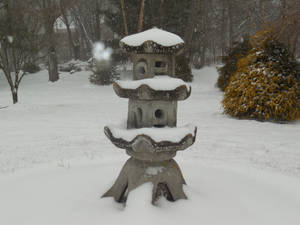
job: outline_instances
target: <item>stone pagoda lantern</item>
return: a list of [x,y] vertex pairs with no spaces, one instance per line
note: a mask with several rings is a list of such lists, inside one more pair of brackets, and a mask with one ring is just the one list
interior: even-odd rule
[[174,201],[187,198],[183,190],[183,186],[185,181],[178,165],[173,158],[177,151],[185,150],[195,142],[197,128],[191,125],[187,125],[182,127],[176,127],[177,117],[177,101],[184,100],[190,96],[192,88],[180,79],[175,78],[175,56],[183,50],[184,41],[177,35],[155,28],[123,38],[120,42],[121,48],[127,52],[131,53],[131,58],[133,61],[133,81],[116,81],[113,86],[114,90],[119,97],[129,99],[127,124],[120,126],[111,125],[104,128],[105,133],[115,146],[126,150],[126,152],[131,158],[126,162],[113,186],[102,197],[113,197],[118,202],[126,202],[127,197],[132,190],[145,183],[149,182],[153,183],[152,200],[153,205],[159,197],[163,196],[170,201]]

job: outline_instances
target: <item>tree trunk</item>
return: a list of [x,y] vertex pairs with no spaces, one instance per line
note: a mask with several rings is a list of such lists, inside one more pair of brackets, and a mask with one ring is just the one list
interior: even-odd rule
[[49,81],[54,82],[58,80],[59,79],[58,68],[57,58],[56,54],[55,49],[54,47],[50,47],[48,54],[48,58],[49,68],[48,73],[49,71]]
[[[184,32],[185,50],[185,55],[191,60],[193,53],[195,49],[194,47],[196,43],[193,41],[194,31],[197,26],[199,26],[199,15],[203,16],[201,17],[202,21],[204,17],[201,12],[202,12],[205,7],[205,3],[203,1],[201,2],[198,0],[192,0],[190,5],[188,21],[190,22],[186,25]],[[201,9],[202,6],[202,11]]]
[[50,82],[54,82],[58,80],[59,78],[58,69],[58,65],[56,51],[55,49],[56,43],[54,35],[54,27],[53,29],[54,23],[56,21],[48,21],[48,23],[46,25],[46,31],[48,43],[48,66],[49,80]]
[[16,104],[18,101],[18,90],[13,88],[14,89],[11,89],[12,98],[13,100],[13,104]]
[[75,60],[79,59],[79,55],[77,50],[76,47],[76,46],[73,39],[72,32],[71,32],[69,20],[66,14],[66,10],[64,4],[63,6],[63,1],[60,1],[61,13],[65,24],[67,29],[69,44],[69,46],[73,54],[73,56]]
[[213,58],[213,64],[216,64],[216,49],[215,42],[216,41],[212,40],[212,44]]
[[228,18],[229,34],[229,45],[231,49],[233,45],[233,19],[232,4],[231,0],[228,0]]
[[72,49],[73,55],[75,60],[76,60],[80,57],[79,56],[76,51],[77,51],[76,48],[76,47],[73,40],[72,33],[71,31],[69,22],[67,22],[65,23],[67,30],[68,36],[70,48]]
[[287,15],[287,7],[286,0],[281,0],[281,15],[283,19],[285,19]]
[[75,60],[80,59],[80,46],[79,42],[75,42],[74,45],[74,50],[73,48],[74,52],[74,58]]
[[221,40],[221,56],[227,55],[226,54],[226,12],[225,1],[222,1],[222,15],[221,30],[220,28],[221,34],[220,32]]
[[206,62],[205,63],[206,59],[205,61],[206,55],[206,50],[207,48],[205,43],[204,45],[201,52],[200,57],[200,68],[204,67]]
[[125,35],[127,36],[129,34],[128,31],[127,21],[126,17],[125,6],[124,0],[121,0],[121,5],[123,20]]
[[81,58],[82,59],[88,59],[88,53],[89,53],[91,48],[90,45],[90,44],[87,37],[86,36],[85,32],[84,31],[83,24],[82,26],[81,22],[78,22],[78,32],[80,36],[78,47],[81,46],[82,46],[82,51],[80,52]]
[[101,35],[100,22],[100,8],[98,0],[96,0],[96,25],[95,23],[96,27],[95,32],[97,42],[98,41],[102,40],[101,39]]
[[143,29],[144,13],[144,10],[145,0],[141,0],[141,6],[139,16],[138,28],[138,32],[141,32]]
[[161,0],[160,4],[159,15],[158,19],[158,23],[160,26],[160,28],[165,29],[164,24],[165,7],[164,5],[165,1],[163,0]]

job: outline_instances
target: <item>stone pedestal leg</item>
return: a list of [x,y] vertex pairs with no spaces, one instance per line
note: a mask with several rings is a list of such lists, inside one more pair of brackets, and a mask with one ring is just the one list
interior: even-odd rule
[[185,199],[187,198],[183,190],[183,185],[185,182],[180,169],[177,163],[173,159],[165,161],[159,162],[154,162],[142,161],[131,157],[125,164],[122,169],[115,183],[102,197],[114,197],[115,201],[120,202],[126,202],[127,196],[132,190],[145,183],[150,182],[153,184],[152,203],[154,204],[157,199],[162,196],[166,197],[167,200],[171,201],[175,201],[179,199]]

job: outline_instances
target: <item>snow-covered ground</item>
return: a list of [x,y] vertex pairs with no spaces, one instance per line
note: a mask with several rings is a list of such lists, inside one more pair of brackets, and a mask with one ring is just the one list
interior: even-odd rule
[[151,185],[147,184],[131,193],[125,209],[111,200],[99,198],[113,182],[128,157],[122,149],[116,149],[105,136],[102,128],[108,124],[126,120],[128,101],[116,96],[111,86],[104,87],[91,85],[88,80],[88,72],[82,72],[71,74],[63,73],[57,83],[49,83],[45,71],[25,77],[20,88],[20,103],[12,105],[8,86],[1,73],[0,78],[0,106],[10,106],[0,110],[0,225],[34,225],[119,224],[213,224],[220,225],[249,224],[253,225],[268,224],[272,225],[281,224],[296,225],[300,224],[300,122],[285,124],[264,123],[255,121],[233,119],[223,114],[221,106],[222,93],[214,86],[217,76],[215,68],[205,68],[194,72],[195,80],[192,84],[192,94],[190,98],[178,103],[178,126],[183,126],[188,123],[193,123],[198,127],[197,142],[186,151],[179,152],[175,159],[179,162],[188,185],[185,190],[190,199],[173,203],[161,201],[158,207],[153,207],[150,203]]

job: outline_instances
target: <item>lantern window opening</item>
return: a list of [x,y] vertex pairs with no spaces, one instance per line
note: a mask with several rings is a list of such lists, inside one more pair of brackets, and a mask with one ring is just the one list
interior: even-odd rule
[[157,128],[164,128],[166,126],[162,124],[154,124],[154,127]]
[[167,75],[168,70],[168,66],[167,62],[163,61],[155,61],[155,67],[154,71],[155,75]]
[[162,119],[164,116],[164,114],[162,110],[160,109],[158,109],[154,112],[155,118],[160,119]]
[[138,71],[140,75],[144,75],[146,72],[144,67],[142,66],[141,65],[138,69]]
[[136,72],[139,79],[144,78],[147,73],[148,68],[147,68],[148,66],[147,61],[144,59],[140,59],[137,63],[135,67]]
[[138,123],[141,123],[142,121],[143,116],[143,112],[141,108],[139,106],[137,109],[137,119]]
[[167,67],[167,63],[163,61],[156,61],[155,63],[155,67],[159,68],[163,68]]

